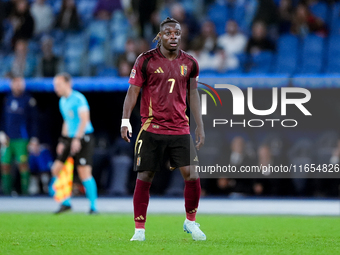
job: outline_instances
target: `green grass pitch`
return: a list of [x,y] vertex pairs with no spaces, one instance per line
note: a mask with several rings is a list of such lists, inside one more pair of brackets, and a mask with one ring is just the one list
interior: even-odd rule
[[65,215],[8,213],[0,213],[0,254],[45,254],[96,254],[100,255],[111,254],[238,254],[340,254],[340,218],[334,217],[288,217],[252,216],[197,215],[197,221],[201,224],[201,228],[207,236],[207,241],[201,242],[196,242],[192,240],[190,235],[183,232],[182,227],[184,215],[161,215],[149,214],[146,226],[146,242],[130,242],[134,229],[132,215],[110,214],[90,215],[70,213]]

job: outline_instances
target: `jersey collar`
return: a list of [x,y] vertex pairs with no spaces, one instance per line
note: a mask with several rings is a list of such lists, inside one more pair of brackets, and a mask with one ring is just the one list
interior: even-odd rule
[[[160,45],[159,47],[158,45],[157,50],[160,56],[167,59],[163,54],[160,49]],[[175,59],[174,60],[178,59],[182,53],[181,54],[181,49],[179,49],[178,53]]]

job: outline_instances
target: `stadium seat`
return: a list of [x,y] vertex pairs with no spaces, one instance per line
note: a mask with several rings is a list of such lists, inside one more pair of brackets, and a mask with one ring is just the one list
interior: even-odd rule
[[82,21],[84,24],[85,25],[89,24],[91,20],[93,17],[93,13],[96,6],[97,2],[96,0],[78,0],[77,5],[77,9]]
[[224,4],[214,3],[216,4],[211,5],[208,11],[207,15],[210,21],[211,20],[215,25],[217,34],[220,35],[224,33],[225,31],[225,25],[226,21],[230,18],[230,9]]
[[335,73],[339,74],[340,72],[340,46],[339,48],[340,42],[340,35],[335,35],[337,36],[331,36],[329,39],[327,51],[327,62],[326,73],[331,73],[335,74]]
[[52,8],[52,9],[55,15],[56,14],[57,14],[61,11],[62,1],[56,1],[50,0],[52,1],[48,1],[48,2]]
[[86,52],[86,44],[83,42],[86,42],[86,38],[84,34],[80,33],[71,33],[73,34],[68,34],[65,40],[64,62],[65,68],[71,75],[75,76],[79,76],[82,74],[82,70],[83,64],[82,66],[85,50]]
[[278,39],[277,46],[277,53],[274,72],[276,73],[285,74],[292,74],[295,72],[297,65],[298,53],[298,49],[299,43],[298,38],[292,35],[283,35]]
[[299,73],[304,74],[313,74],[320,73],[322,70],[324,61],[324,39],[318,36],[314,35],[309,35],[303,40],[301,59],[301,68],[299,72]]
[[113,53],[117,53],[119,54],[124,52],[125,50],[125,44],[128,37],[128,34],[130,30],[130,25],[127,19],[124,14],[122,10],[116,10],[113,15],[112,17],[111,24],[111,50]]
[[6,57],[2,54],[0,54],[0,77],[2,77],[6,74],[7,68],[7,64]]
[[339,34],[340,34],[340,3],[334,3],[331,10],[330,25],[330,33],[334,35]]
[[249,72],[250,73],[269,73],[271,70],[273,57],[273,53],[269,51],[263,51],[258,54],[252,55],[251,58],[251,66]]
[[317,2],[316,4],[309,6],[310,10],[316,17],[320,18],[325,22],[329,21],[328,20],[328,7],[326,3],[322,2]]
[[109,22],[101,20],[92,20],[88,27],[89,39],[89,52],[88,59],[90,66],[96,66],[103,65],[106,61],[106,57],[108,57],[108,53],[106,49],[107,47],[107,43],[109,39]]
[[232,10],[232,16],[233,20],[235,20],[239,25],[242,24],[245,16],[245,7],[242,5],[239,5],[235,6]]
[[102,67],[104,68],[100,68],[97,72],[97,76],[100,77],[114,77],[118,76],[118,74],[117,69],[110,67]]

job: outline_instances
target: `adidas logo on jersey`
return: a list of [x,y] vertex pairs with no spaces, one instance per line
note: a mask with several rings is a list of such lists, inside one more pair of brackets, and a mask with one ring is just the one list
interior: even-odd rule
[[197,161],[198,163],[198,157],[196,156],[193,160],[193,161]]
[[164,73],[164,72],[160,66],[154,73]]

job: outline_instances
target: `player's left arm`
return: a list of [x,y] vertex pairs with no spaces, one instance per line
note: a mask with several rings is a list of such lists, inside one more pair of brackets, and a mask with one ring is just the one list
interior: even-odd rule
[[193,89],[188,90],[188,98],[190,109],[197,125],[195,132],[196,146],[197,150],[198,150],[203,146],[205,141],[205,137],[204,126],[202,118],[200,103],[200,100],[197,88]]
[[72,140],[71,145],[71,154],[75,154],[80,151],[81,147],[81,138],[85,135],[85,131],[86,127],[90,120],[90,113],[88,109],[80,108],[78,111],[78,116],[80,120],[80,121],[77,132]]

